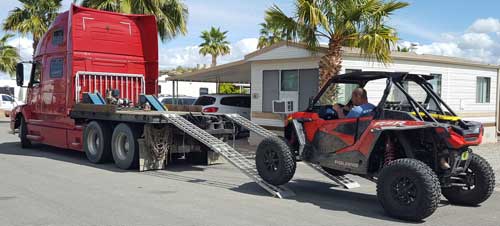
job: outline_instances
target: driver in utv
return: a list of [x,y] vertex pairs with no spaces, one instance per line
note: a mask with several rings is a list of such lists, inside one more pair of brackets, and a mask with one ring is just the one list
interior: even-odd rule
[[353,90],[351,100],[354,107],[353,107],[346,116],[344,113],[344,109],[340,105],[336,104],[334,107],[334,109],[338,114],[339,119],[346,118],[357,118],[371,113],[375,107],[374,105],[368,102],[367,93],[366,89],[361,88],[357,88]]

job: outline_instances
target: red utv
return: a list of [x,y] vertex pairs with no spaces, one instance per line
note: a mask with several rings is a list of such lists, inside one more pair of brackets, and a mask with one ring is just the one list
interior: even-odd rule
[[[337,76],[331,79],[311,102],[307,110],[290,115],[287,121],[284,140],[268,138],[259,145],[256,155],[256,164],[260,176],[269,183],[279,185],[287,183],[295,174],[296,160],[319,166],[332,175],[352,174],[366,178],[377,183],[377,195],[381,204],[388,214],[394,217],[407,220],[420,220],[429,216],[436,210],[442,193],[451,203],[463,205],[479,205],[491,196],[495,183],[494,172],[488,163],[478,155],[473,153],[469,146],[477,146],[482,142],[483,127],[480,123],[461,120],[433,89],[429,82],[433,76],[403,73],[375,72],[357,72]],[[357,118],[349,118],[339,119],[332,105],[337,104],[350,105],[350,92],[358,86],[367,89],[369,101],[377,106],[372,112]]]

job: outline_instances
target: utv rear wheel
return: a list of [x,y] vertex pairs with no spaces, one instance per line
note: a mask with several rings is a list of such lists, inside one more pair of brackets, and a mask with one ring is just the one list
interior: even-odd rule
[[431,168],[422,162],[414,159],[399,159],[391,162],[380,171],[377,186],[377,194],[379,201],[387,213],[393,217],[405,220],[418,221],[423,219],[434,213],[440,200],[440,186],[438,178]]
[[267,182],[274,185],[281,185],[286,183],[291,180],[295,172],[296,168],[296,163],[294,159],[293,155],[289,147],[281,138],[277,137],[268,137],[263,140],[258,146],[256,153],[256,165],[259,175]]
[[23,116],[20,117],[19,134],[21,145],[22,148],[31,148],[32,146],[32,145],[31,141],[27,138],[28,132],[27,124]]
[[136,128],[135,131],[129,124],[122,123],[115,127],[112,137],[111,145],[112,149],[112,155],[116,166],[122,169],[129,169],[138,167],[139,151],[139,145],[138,143],[139,133]]
[[447,198],[450,203],[455,204],[471,206],[477,205],[483,202],[488,199],[491,195],[494,189],[495,185],[495,177],[493,169],[485,159],[478,155],[472,153],[471,160],[467,172],[463,173],[460,177],[467,185],[462,187],[456,186],[442,189],[443,196]]
[[103,163],[111,159],[111,147],[110,143],[111,139],[111,129],[102,123],[95,121],[91,121],[85,128],[83,138],[83,149],[86,155],[88,160],[93,163]]

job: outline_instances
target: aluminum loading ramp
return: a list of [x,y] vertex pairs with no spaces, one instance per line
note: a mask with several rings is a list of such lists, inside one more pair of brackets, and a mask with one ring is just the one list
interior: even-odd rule
[[256,169],[255,163],[250,161],[228,144],[206,132],[179,115],[171,113],[163,113],[162,116],[168,122],[208,147],[213,151],[219,154],[254,181],[263,188],[274,196],[280,198],[295,196],[295,193],[283,186],[275,186],[264,181],[259,175]]
[[[237,114],[225,114],[226,118],[231,120],[235,123],[241,126],[246,128],[251,131],[265,138],[268,137],[277,136],[276,134],[266,129],[259,125],[254,123],[247,119]],[[312,163],[304,162],[304,163],[331,180],[347,189],[357,188],[361,186],[356,182],[346,176],[336,176],[332,175],[327,172],[320,166]]]

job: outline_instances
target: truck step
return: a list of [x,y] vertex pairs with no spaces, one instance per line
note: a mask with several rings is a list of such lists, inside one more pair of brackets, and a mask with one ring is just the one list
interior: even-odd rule
[[280,198],[284,198],[294,196],[294,192],[283,186],[275,186],[264,181],[259,175],[254,162],[249,160],[244,156],[226,143],[193,124],[178,114],[168,113],[161,114],[166,121],[176,127],[208,147],[225,158],[225,159],[259,185],[274,196]]
[[330,174],[326,171],[320,166],[316,164],[305,162],[304,163],[312,168],[318,172],[322,174],[336,183],[342,186],[346,189],[351,189],[360,187],[360,184],[346,176],[335,176]]

